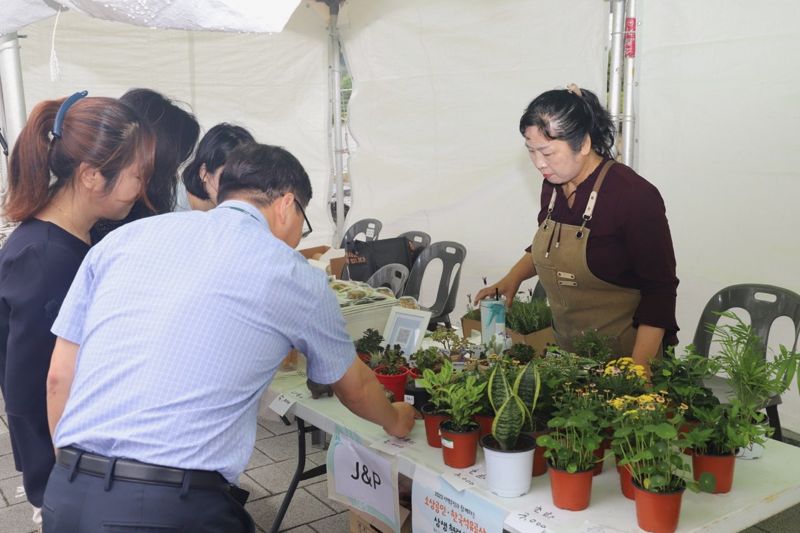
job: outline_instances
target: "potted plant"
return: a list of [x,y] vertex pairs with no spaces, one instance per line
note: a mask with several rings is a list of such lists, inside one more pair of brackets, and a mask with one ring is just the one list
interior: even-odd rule
[[781,346],[773,358],[767,359],[759,348],[760,341],[749,325],[745,324],[732,311],[721,314],[731,320],[733,324],[715,325],[709,326],[719,344],[720,352],[709,360],[711,373],[724,372],[729,378],[733,393],[726,405],[711,405],[694,411],[699,422],[688,437],[693,450],[692,458],[695,477],[705,472],[712,473],[716,479],[715,492],[721,493],[728,492],[732,485],[735,462],[734,457],[737,449],[764,443],[771,430],[765,423],[764,416],[760,411],[771,397],[785,392],[791,384],[800,363],[800,355]]
[[532,360],[536,355],[536,350],[531,346],[526,344],[518,343],[513,345],[504,352],[504,355],[522,364],[525,364]]
[[418,379],[418,384],[426,390],[430,396],[430,401],[422,407],[421,411],[423,415],[427,441],[430,446],[438,448],[442,446],[439,432],[440,424],[450,417],[445,410],[449,408],[447,390],[453,380],[454,372],[452,362],[448,359],[444,359],[441,369],[437,374],[430,369],[424,369],[422,379]]
[[473,416],[480,408],[480,400],[486,387],[486,382],[479,382],[475,375],[468,375],[463,381],[451,384],[443,390],[448,406],[444,411],[451,417],[440,424],[443,457],[445,464],[454,468],[465,468],[475,464],[477,447],[479,436],[479,425],[473,420]]
[[679,430],[686,432],[698,421],[694,411],[719,404],[718,400],[710,389],[704,385],[704,380],[713,375],[710,359],[696,353],[690,344],[683,356],[679,357],[674,355],[671,348],[663,357],[653,359],[650,366],[652,390],[661,391],[666,397],[673,409],[677,409],[681,405],[685,405],[684,418],[684,426]]
[[393,394],[395,401],[404,401],[404,394],[407,377],[409,372],[407,367],[405,358],[399,344],[385,347],[381,354],[378,364],[374,371],[379,382],[389,391]]
[[618,465],[627,468],[631,475],[634,488],[638,526],[646,531],[671,532],[677,528],[683,492],[687,488],[696,491],[701,489],[709,490],[713,483],[709,476],[703,476],[699,483],[687,480],[688,468],[681,450],[683,436],[678,430],[683,422],[682,414],[689,407],[681,404],[676,411],[671,408],[663,394],[649,393],[636,396],[619,397],[608,401],[618,414],[614,422],[614,440],[612,445],[619,458]]
[[604,335],[595,330],[590,330],[584,332],[573,339],[573,346],[576,354],[583,357],[596,361],[598,363],[603,364],[612,359],[614,355],[614,342],[612,337]]
[[410,356],[410,360],[413,365],[409,370],[409,378],[406,385],[405,393],[408,398],[413,399],[413,404],[415,408],[420,409],[430,401],[430,396],[426,390],[417,384],[417,380],[421,379],[425,369],[429,369],[435,373],[439,372],[442,366],[444,359],[440,350],[435,347],[427,347],[419,350]]
[[473,307],[472,302],[472,294],[467,294],[467,311],[461,318],[462,332],[463,338],[470,338],[474,330],[480,333],[481,329],[480,308]]
[[526,299],[515,297],[506,312],[506,321],[507,333],[514,344],[520,343],[530,345],[538,352],[543,352],[547,345],[555,342],[552,326],[552,312],[545,299],[531,297]]
[[365,363],[369,364],[373,353],[377,353],[381,351],[382,344],[384,340],[381,334],[376,330],[368,327],[364,332],[361,338],[355,341],[355,347],[357,354]]
[[576,388],[565,386],[564,391],[556,398],[554,416],[548,422],[550,432],[537,438],[537,444],[546,447],[545,455],[548,459],[553,501],[558,508],[577,511],[587,508],[590,501],[593,471],[596,460],[594,453],[600,446],[602,439],[600,428],[600,419],[598,415],[600,399],[596,389],[588,387]]
[[438,326],[435,330],[429,334],[430,339],[443,345],[444,355],[454,361],[459,361],[463,359],[465,355],[469,352],[470,342],[457,334],[455,330],[442,326]]
[[496,364],[493,368],[488,381],[488,394],[491,405],[495,413],[491,434],[482,437],[481,442],[486,460],[487,482],[490,491],[501,497],[516,497],[526,494],[530,488],[531,474],[533,467],[533,454],[536,443],[534,438],[522,430],[532,428],[534,413],[541,388],[540,376],[535,362],[531,360],[515,374],[505,364]]

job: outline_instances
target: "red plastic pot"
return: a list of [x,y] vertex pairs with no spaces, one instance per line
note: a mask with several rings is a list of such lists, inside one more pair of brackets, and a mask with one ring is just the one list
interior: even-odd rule
[[715,494],[723,493],[727,493],[731,490],[733,481],[735,464],[735,457],[733,454],[725,455],[701,455],[693,452],[692,456],[693,476],[695,481],[699,481],[701,474],[706,472],[712,474],[716,481],[715,489],[711,492]]
[[639,527],[646,531],[654,533],[673,533],[677,528],[679,520],[682,497],[684,489],[669,493],[656,493],[645,490],[634,482],[635,501],[637,520]]
[[365,352],[357,352],[357,356],[366,364],[369,365],[369,364],[371,360],[371,356],[369,353]]
[[381,371],[383,367],[377,367],[374,372],[379,382],[388,390],[394,394],[394,401],[403,402],[406,382],[408,375],[408,369],[405,367],[401,367],[401,373],[397,374],[382,374]]
[[[546,473],[548,468],[547,460],[544,455],[546,448],[542,446],[537,445],[534,451],[532,474],[532,477],[540,476]],[[532,435],[535,439],[547,433],[547,431],[535,431]]]
[[441,423],[450,419],[449,415],[438,413],[435,412],[432,404],[425,404],[421,410],[423,416],[426,433],[426,438],[429,446],[439,448],[443,447],[442,446],[439,432]]
[[466,468],[475,464],[476,458],[477,447],[480,436],[480,431],[477,425],[471,429],[466,431],[460,431],[453,428],[451,419],[442,422],[440,427],[441,433],[441,440],[444,464],[454,468]]
[[578,511],[588,508],[590,501],[593,476],[592,470],[580,472],[572,473],[557,469],[550,464],[548,470],[550,478],[553,503],[559,508],[572,511]]
[[616,469],[617,469],[619,475],[621,491],[625,497],[631,500],[635,499],[634,487],[631,472],[627,466],[621,466],[617,465]]
[[601,442],[601,444],[599,448],[593,452],[594,456],[597,460],[597,461],[592,471],[594,475],[598,475],[603,472],[604,464],[604,458],[606,453],[610,446],[610,439],[604,438]]
[[480,434],[481,439],[484,436],[492,433],[492,426],[494,419],[494,415],[476,414],[473,418],[479,426]]

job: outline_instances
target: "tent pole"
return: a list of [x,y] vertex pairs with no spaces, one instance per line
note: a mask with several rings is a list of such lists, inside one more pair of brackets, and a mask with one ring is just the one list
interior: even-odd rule
[[344,208],[343,143],[343,128],[341,114],[341,53],[338,26],[339,0],[327,0],[330,11],[329,33],[330,37],[329,56],[329,99],[331,107],[331,126],[333,170],[336,187],[336,227],[333,237],[332,246],[338,247],[344,234],[345,213]]
[[625,165],[634,166],[634,129],[635,124],[634,107],[634,67],[636,52],[637,22],[636,17],[636,0],[627,0],[625,19],[624,57],[623,106],[622,135],[622,146],[623,150],[622,161]]
[[611,0],[611,39],[609,77],[608,109],[615,126],[615,132],[619,134],[621,119],[620,110],[623,70],[623,45],[625,10],[625,0]]
[[0,36],[0,89],[2,95],[4,107],[3,117],[5,122],[4,135],[11,148],[25,124],[26,120],[26,110],[24,97],[18,36],[16,32]]

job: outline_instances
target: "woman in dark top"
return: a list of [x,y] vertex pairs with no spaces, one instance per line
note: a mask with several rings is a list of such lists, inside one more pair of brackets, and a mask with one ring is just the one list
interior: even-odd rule
[[609,115],[592,92],[572,85],[568,89],[544,92],[530,104],[520,120],[520,128],[532,161],[544,178],[541,196],[540,225],[531,246],[503,279],[478,293],[476,301],[499,292],[511,301],[522,281],[538,275],[553,310],[553,325],[559,346],[572,351],[575,337],[589,330],[595,330],[614,339],[617,354],[632,356],[636,362],[648,368],[650,359],[660,354],[662,343],[677,344],[675,316],[677,279],[674,253],[663,201],[657,189],[627,166],[613,162],[614,129]]
[[121,220],[105,219],[98,222],[92,230],[92,243],[98,242],[112,230],[134,220],[173,211],[176,205],[176,191],[179,167],[191,156],[199,135],[199,125],[194,116],[163,95],[150,89],[136,88],[126,92],[119,100],[134,110],[153,132],[156,144],[153,173],[148,182],[145,197],[135,203],[129,214]]
[[90,229],[99,218],[123,219],[143,191],[152,170],[154,141],[150,130],[129,107],[112,98],[85,98],[84,91],[64,100],[40,102],[33,110],[13,149],[9,167],[9,187],[3,206],[7,219],[21,222],[0,251],[0,387],[4,396],[16,468],[23,473],[23,484],[36,519],[54,457],[46,410],[46,378],[55,341],[50,329],[79,266],[90,245]]
[[253,137],[245,128],[227,123],[220,123],[211,128],[203,137],[198,145],[194,159],[183,169],[182,178],[189,197],[189,202],[192,209],[206,211],[216,206],[219,180],[229,153],[235,148],[243,144],[255,142]]

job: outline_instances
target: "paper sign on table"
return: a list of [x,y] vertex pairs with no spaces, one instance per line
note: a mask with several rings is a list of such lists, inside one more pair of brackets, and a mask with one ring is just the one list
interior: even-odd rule
[[473,467],[453,472],[445,472],[440,476],[455,489],[460,492],[468,488],[485,485],[486,473],[484,464],[480,464]]
[[414,531],[458,533],[492,533],[502,531],[506,512],[492,503],[469,491],[458,492],[439,476],[421,465],[416,465],[412,490],[412,527]]
[[269,408],[280,416],[284,416],[295,403],[300,400],[310,398],[312,393],[306,388],[290,390],[279,395],[270,403]]
[[505,524],[507,528],[511,528],[526,533],[550,533],[558,530],[558,517],[559,511],[552,507],[544,505],[536,505],[535,507],[522,511],[516,511],[509,514],[506,519]]
[[327,454],[328,483],[329,497],[354,507],[377,518],[397,531],[400,529],[399,500],[397,490],[397,474],[395,461],[368,448],[358,436],[338,425]]

